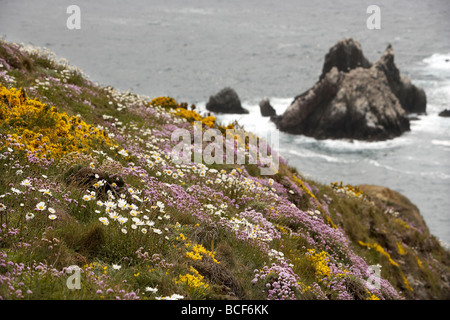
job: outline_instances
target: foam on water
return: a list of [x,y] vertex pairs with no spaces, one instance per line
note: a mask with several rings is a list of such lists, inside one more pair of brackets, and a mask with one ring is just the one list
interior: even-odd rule
[[[434,53],[433,55],[422,60],[429,72],[430,71],[439,71],[437,72],[445,71],[450,72],[450,53],[444,54],[438,53]],[[450,74],[447,74],[447,77],[450,76]]]

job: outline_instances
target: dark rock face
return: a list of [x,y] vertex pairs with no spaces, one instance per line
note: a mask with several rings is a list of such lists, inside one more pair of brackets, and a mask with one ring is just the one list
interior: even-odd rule
[[444,117],[450,117],[450,110],[446,109],[442,111],[439,113],[439,116]]
[[363,55],[359,43],[349,39],[345,39],[334,46],[327,55],[326,60],[320,80],[310,89],[297,97],[281,116],[272,117],[279,130],[295,134],[301,134],[314,137],[318,139],[353,139],[373,141],[391,139],[410,129],[407,112],[421,113],[425,111],[426,97],[423,90],[412,85],[409,79],[402,77],[394,63],[394,55],[390,45],[379,60],[371,65]]
[[295,134],[302,134],[320,139],[334,138],[339,139],[345,138],[372,141],[389,139],[398,136],[409,129],[409,121],[405,112],[400,105],[394,94],[390,91],[386,77],[384,73],[374,68],[367,69],[357,68],[347,73],[341,72],[334,67],[322,80],[315,84],[313,88],[298,97],[288,108],[283,115],[273,119],[280,130]]
[[241,102],[236,92],[232,88],[226,87],[219,92],[215,95],[210,97],[209,101],[206,105],[206,109],[212,112],[223,113],[229,113],[246,114],[250,112],[242,107]]
[[403,108],[408,113],[426,113],[426,95],[423,89],[417,87],[412,84],[409,78],[401,76],[399,71],[394,62],[394,53],[391,45],[389,45],[379,60],[373,66],[384,72],[388,80],[389,86],[398,99]]
[[328,72],[335,66],[339,71],[347,72],[358,67],[369,68],[371,67],[371,63],[364,57],[360,44],[356,41],[350,38],[345,39],[341,40],[329,50],[325,57],[325,61],[320,79],[323,79]]
[[274,108],[272,107],[268,98],[265,98],[259,103],[261,115],[264,117],[269,117],[276,116],[276,112]]

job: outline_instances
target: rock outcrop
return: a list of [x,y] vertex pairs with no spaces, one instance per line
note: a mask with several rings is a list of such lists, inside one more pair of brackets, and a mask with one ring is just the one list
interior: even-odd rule
[[448,109],[446,109],[442,111],[439,113],[439,116],[444,117],[450,117],[450,110]]
[[328,72],[335,66],[339,71],[347,72],[358,67],[367,68],[371,68],[371,63],[367,60],[363,54],[360,44],[349,37],[340,41],[329,50],[325,57],[325,61],[320,79],[323,79]]
[[389,45],[381,57],[374,65],[374,67],[384,72],[387,78],[391,91],[395,94],[404,110],[408,113],[426,113],[426,95],[423,89],[419,88],[412,84],[409,78],[400,75],[400,71],[396,66],[394,62],[394,53],[391,45]]
[[412,85],[409,79],[400,76],[399,70],[394,63],[394,54],[390,44],[378,61],[372,64],[363,56],[359,43],[350,39],[346,39],[333,46],[326,56],[322,74],[319,81],[310,89],[297,97],[281,116],[272,117],[279,130],[295,134],[301,134],[314,137],[318,139],[353,139],[373,141],[390,139],[398,136],[410,129],[407,113],[411,112],[420,113],[425,111],[426,97],[423,90]]
[[270,103],[270,100],[267,98],[265,98],[259,103],[261,115],[264,117],[269,117],[276,116],[276,112],[275,110]]
[[206,109],[209,111],[219,113],[227,113],[246,114],[250,112],[242,107],[241,102],[237,94],[233,88],[226,87],[211,97],[206,105]]

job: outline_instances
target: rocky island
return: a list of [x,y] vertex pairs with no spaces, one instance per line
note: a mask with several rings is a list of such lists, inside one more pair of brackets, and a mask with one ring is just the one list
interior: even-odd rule
[[348,38],[340,41],[327,52],[321,76],[312,88],[297,96],[283,114],[272,118],[279,129],[292,134],[301,134],[321,139],[354,139],[372,141],[385,140],[399,136],[410,129],[408,113],[424,113],[426,109],[426,96],[424,90],[413,85],[408,78],[401,76],[399,71],[394,62],[394,53],[390,44],[377,62],[372,64],[364,57],[360,44],[352,39]]

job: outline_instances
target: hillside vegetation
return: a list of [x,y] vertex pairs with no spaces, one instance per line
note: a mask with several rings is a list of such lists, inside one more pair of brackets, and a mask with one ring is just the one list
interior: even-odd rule
[[[385,188],[370,186],[355,187],[339,183],[324,185],[306,179],[282,159],[277,174],[262,177],[259,170],[264,164],[225,165],[200,163],[178,164],[171,151],[177,143],[170,140],[172,133],[180,127],[193,132],[193,121],[201,121],[204,130],[215,127],[224,133],[226,129],[239,128],[239,124],[219,124],[213,116],[197,114],[195,107],[168,97],[144,97],[95,84],[80,70],[46,50],[0,41],[0,280],[0,299],[374,299],[449,299],[449,253],[429,232],[416,207],[400,194]],[[80,271],[80,288],[68,287],[69,267],[76,265]],[[226,143],[248,150],[245,141],[234,140]],[[380,267],[381,279],[375,278],[373,271]]]

